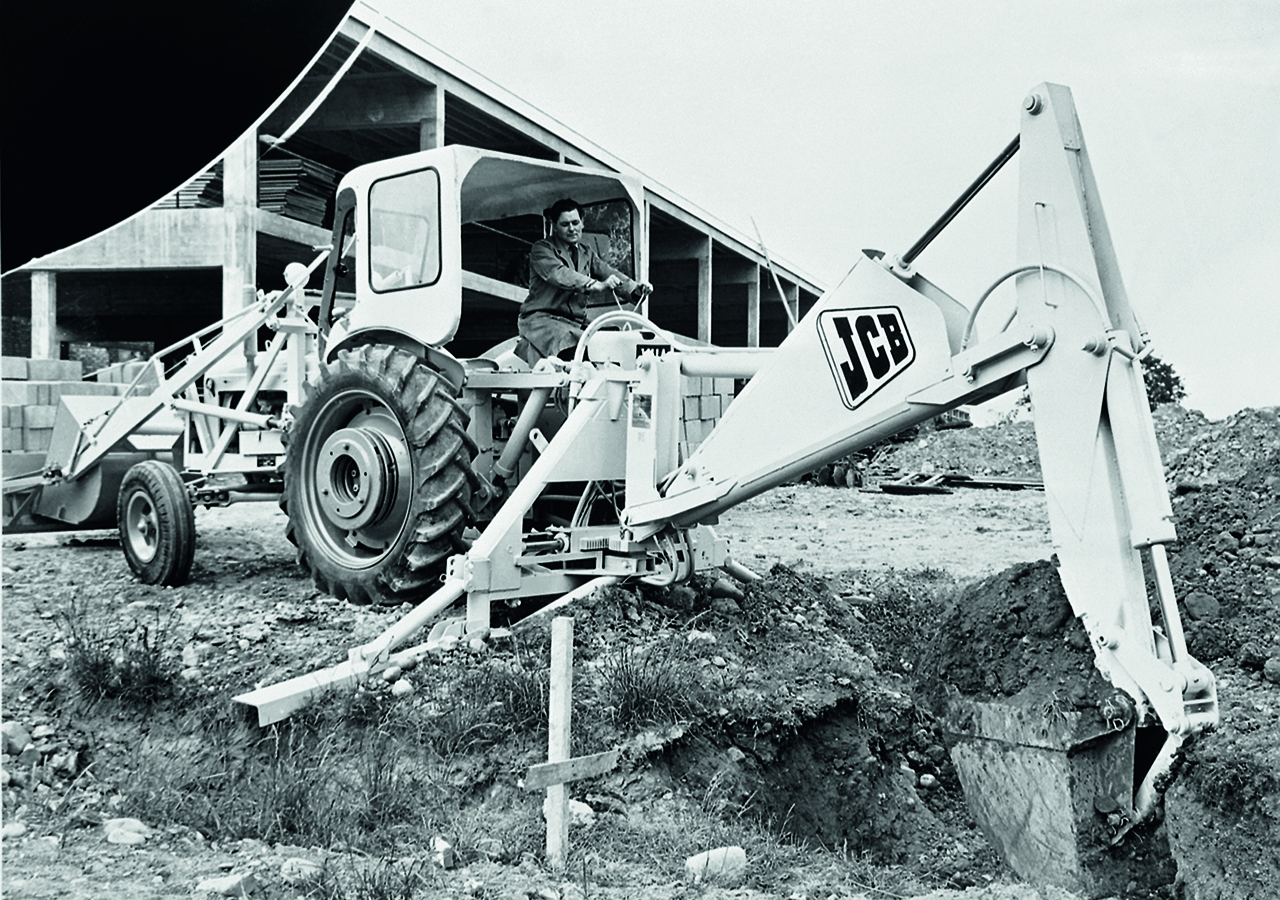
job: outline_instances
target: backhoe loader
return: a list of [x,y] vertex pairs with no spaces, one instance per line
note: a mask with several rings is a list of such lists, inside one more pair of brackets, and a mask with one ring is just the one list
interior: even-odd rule
[[[662,330],[640,311],[615,307],[587,326],[572,361],[523,362],[506,342],[476,358],[459,359],[442,349],[458,329],[464,297],[504,290],[464,268],[463,227],[519,220],[561,197],[623,204],[631,213],[634,274],[646,277],[643,185],[621,175],[453,146],[362,166],[346,174],[339,187],[331,248],[288,273],[289,289],[268,296],[206,346],[197,341],[198,370],[170,374],[157,364],[159,386],[126,421],[81,425],[41,474],[63,488],[159,410],[180,415],[186,490],[196,502],[217,503],[227,454],[254,487],[282,476],[282,502],[300,561],[324,591],[356,601],[418,604],[376,639],[350,650],[346,662],[236,697],[256,710],[261,725],[280,721],[325,691],[356,686],[453,638],[485,634],[495,602],[507,616],[562,607],[603,585],[632,579],[665,586],[714,568],[750,580],[714,528],[718,515],[747,499],[949,410],[1026,386],[1031,398],[1049,516],[1064,589],[1092,642],[1097,668],[1130,702],[1102,731],[1038,728],[992,703],[971,711],[973,726],[952,753],[975,813],[1016,871],[1031,880],[1089,887],[1083,851],[1100,791],[1115,799],[1122,823],[1111,841],[1152,814],[1182,742],[1219,721],[1213,675],[1187,652],[1164,548],[1177,537],[1139,364],[1150,344],[1125,293],[1070,91],[1046,82],[1025,96],[1019,134],[917,243],[900,256],[865,250],[839,284],[819,299],[775,350],[708,347]],[[1016,259],[968,309],[918,272],[914,260],[1014,155],[1021,154]],[[144,578],[179,579],[194,536],[180,478],[171,470],[163,477],[125,479],[119,505],[125,553]],[[746,381],[711,433],[690,453],[680,443],[684,385],[702,377]],[[267,354],[289,361],[283,376],[261,362],[253,373],[227,374],[225,359],[264,323],[282,334]],[[993,335],[978,336],[977,317],[993,291],[1011,282],[1017,310]],[[324,287],[308,299],[305,283],[323,263]],[[1138,732],[1160,735],[1151,749],[1134,750]],[[148,555],[177,563],[147,574]]]

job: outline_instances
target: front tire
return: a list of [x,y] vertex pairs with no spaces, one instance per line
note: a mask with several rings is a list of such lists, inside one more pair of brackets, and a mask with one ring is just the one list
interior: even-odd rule
[[391,605],[422,600],[438,582],[448,556],[466,549],[461,533],[474,519],[471,496],[479,483],[470,465],[477,448],[466,432],[467,418],[454,398],[452,386],[414,354],[386,345],[367,345],[340,351],[335,361],[321,368],[321,376],[288,435],[282,506],[289,518],[287,536],[297,546],[298,560],[322,591],[353,602]]
[[121,543],[128,564],[139,580],[146,584],[181,585],[188,579],[194,556],[195,532],[194,510],[181,477],[173,467],[151,459],[132,466],[125,475],[118,494],[117,517]]

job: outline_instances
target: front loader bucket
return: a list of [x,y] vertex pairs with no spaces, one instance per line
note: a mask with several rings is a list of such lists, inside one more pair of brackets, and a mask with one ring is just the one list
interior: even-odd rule
[[1168,882],[1168,850],[1153,846],[1150,826],[1129,830],[1134,823],[1135,760],[1143,762],[1149,730],[1164,735],[1159,729],[1136,729],[1132,721],[1104,721],[1095,710],[1064,710],[1052,701],[1028,706],[1015,703],[985,702],[952,696],[944,719],[952,758],[970,810],[991,843],[1020,877],[1037,885],[1053,884],[1092,898],[1117,894],[1134,882],[1141,886]]

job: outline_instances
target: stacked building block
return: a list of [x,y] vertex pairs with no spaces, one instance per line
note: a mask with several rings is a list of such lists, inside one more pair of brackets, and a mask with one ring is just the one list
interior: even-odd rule
[[735,394],[735,381],[731,378],[719,378],[682,376],[684,384],[684,405],[680,444],[680,459],[687,459],[699,445],[711,432],[734,398]]
[[145,372],[145,376],[139,383],[139,387],[143,390],[153,388],[158,384],[154,368],[145,360],[132,360],[115,364],[92,373],[91,377],[100,383],[118,385],[117,391],[121,393],[130,385],[140,373]]
[[49,448],[58,406],[63,396],[82,395],[114,396],[120,391],[116,385],[82,381],[82,365],[79,361],[57,360],[31,360],[18,357],[2,357],[3,449],[7,452],[45,452]]

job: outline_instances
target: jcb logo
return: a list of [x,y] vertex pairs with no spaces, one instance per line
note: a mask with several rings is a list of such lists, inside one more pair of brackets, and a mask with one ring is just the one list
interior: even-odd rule
[[851,410],[858,407],[911,364],[915,358],[915,351],[900,310],[895,307],[829,310],[820,314],[818,320],[819,333],[844,404]]

